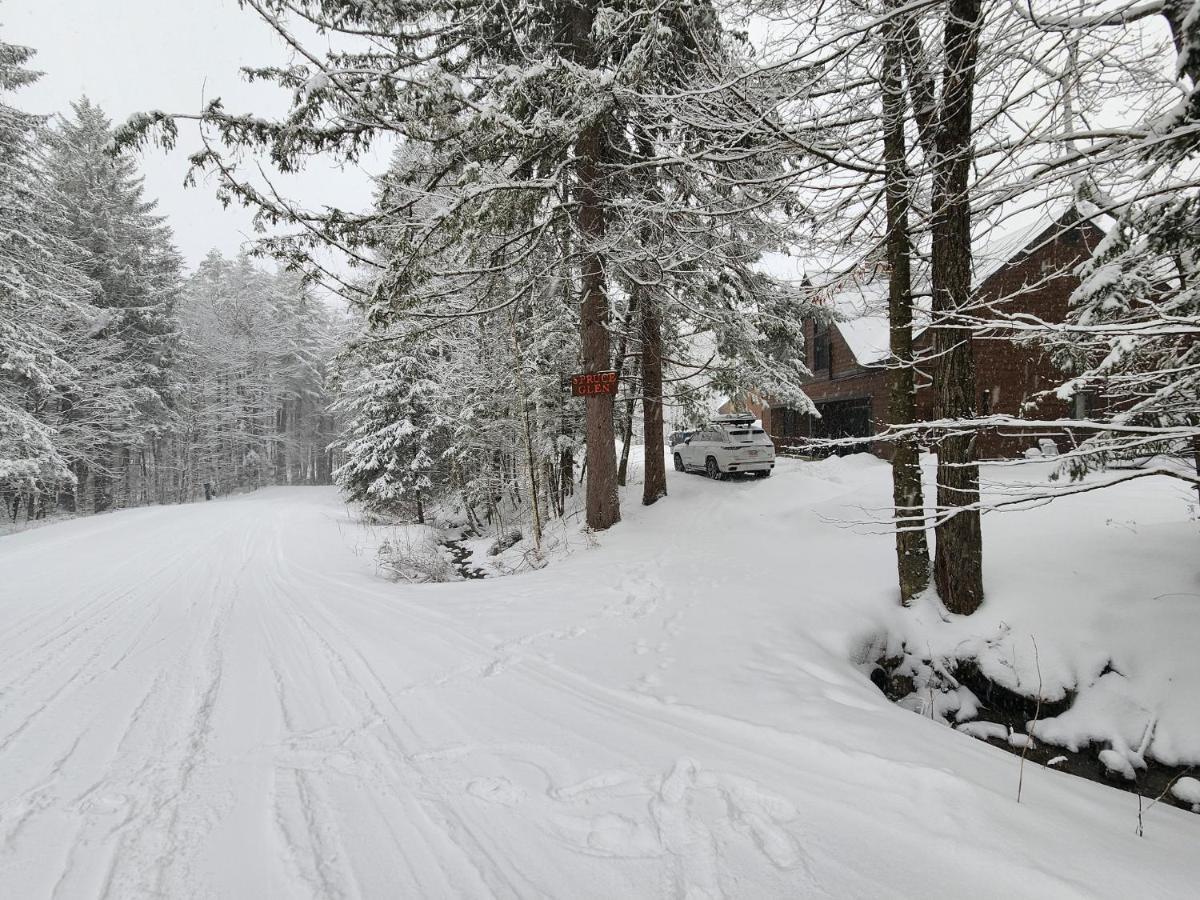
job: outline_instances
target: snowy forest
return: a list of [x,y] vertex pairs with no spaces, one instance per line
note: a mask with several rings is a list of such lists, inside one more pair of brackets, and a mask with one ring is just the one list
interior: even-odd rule
[[[164,858],[244,800],[277,825],[264,895],[429,896],[960,896],[978,878],[1001,895],[1023,895],[1025,863],[1045,896],[1185,896],[1200,874],[1189,848],[1200,806],[1200,674],[1195,554],[1200,507],[1200,0],[245,0],[210,17],[224,29],[257,28],[276,48],[235,75],[276,102],[249,108],[210,94],[192,108],[141,108],[118,122],[85,95],[63,110],[35,110],[21,95],[41,78],[36,47],[0,42],[0,585],[37,597],[33,581],[4,582],[4,544],[37,555],[36,533],[90,523],[165,522],[226,561],[207,573],[163,537],[160,552],[207,594],[185,610],[192,681],[158,680],[129,715],[119,748],[150,746],[140,711],[194,708],[171,748],[191,748],[154,801],[129,774],[79,785],[79,847],[100,839],[104,803],[145,814],[102,883],[116,896],[192,896],[188,868],[141,869],[131,860]],[[178,182],[250,217],[255,231],[235,253],[215,249],[190,266],[143,174],[147,161],[184,150]],[[681,447],[756,433],[771,456],[754,481],[712,456],[690,465]],[[329,170],[367,174],[370,203],[308,203],[295,188]],[[239,666],[266,713],[214,722],[224,666]],[[883,717],[879,699],[968,740],[937,756],[940,736]],[[429,852],[398,872],[365,857],[417,842]],[[271,787],[210,761],[271,759]],[[574,396],[571,376],[612,372],[617,391]],[[11,834],[49,803],[31,774]],[[100,876],[68,864],[61,877],[83,897]],[[336,781],[351,770],[361,784],[404,786],[369,799]],[[980,873],[948,849],[956,839],[980,846]],[[1067,772],[1106,786],[1078,796],[1055,779]],[[0,742],[0,756],[42,713],[33,708]],[[238,607],[245,595],[286,599],[284,606]],[[225,872],[204,882],[214,890],[246,887]],[[1009,790],[1040,819],[1015,819]],[[863,844],[880,865],[858,872]],[[587,890],[562,876],[579,864]],[[826,818],[802,826],[807,802]],[[114,574],[102,596],[125,597]]]
[[[507,514],[532,527],[567,512],[580,479],[591,529],[616,524],[630,441],[661,445],[664,428],[703,421],[714,396],[761,397],[808,413],[803,319],[836,316],[820,296],[866,272],[889,279],[891,402],[878,437],[892,443],[899,584],[906,601],[934,578],[949,609],[968,612],[983,600],[975,431],[1052,424],[1034,397],[1018,421],[980,411],[968,336],[1041,344],[1062,366],[1056,398],[1088,397],[1093,420],[1058,417],[1086,439],[1061,463],[1068,478],[1130,457],[1200,454],[1196,428],[1195,148],[1194,19],[1181,2],[1123,6],[1085,14],[1066,1],[1047,8],[819,4],[807,11],[750,5],[555,6],[399,7],[249,1],[247,5],[295,51],[293,65],[245,69],[247,78],[275,82],[292,97],[287,117],[228,113],[218,98],[196,114],[141,113],[116,130],[85,98],[68,115],[43,119],[6,104],[6,278],[3,489],[10,517],[183,500],[270,483],[339,483],[353,499],[422,521],[430,504],[454,503],[474,526],[497,528]],[[281,274],[212,257],[186,277],[137,175],[136,147],[174,144],[180,122],[194,120],[207,134],[188,175],[215,174],[222,201],[250,206],[265,232],[254,253],[279,261]],[[1065,322],[1038,321],[1011,295],[983,304],[971,297],[971,242],[1025,213],[1055,207],[1065,228],[1085,220],[1102,232]],[[319,156],[353,162],[376,142],[392,148],[371,210],[304,210],[235,159],[261,153],[284,174]],[[570,398],[565,377],[613,367],[623,384],[620,397]],[[937,511],[928,516],[914,464],[920,447],[934,446],[939,460]],[[31,78],[28,49],[5,45],[5,91],[12,96]],[[917,421],[913,398],[919,378],[931,379],[939,399],[934,420]],[[644,481],[644,504],[666,493],[663,463],[652,454]],[[936,337],[932,353],[913,356],[917,323]],[[770,261],[799,258],[804,280],[782,277]],[[323,56],[305,46],[314,34],[331,41]],[[939,539],[931,562],[924,532],[932,525]]]
[[[109,154],[113,127],[103,112],[84,97],[64,115],[47,120],[4,104],[2,114],[4,238],[0,305],[0,492],[9,520],[36,519],[61,510],[91,513],[141,504],[179,502],[272,483],[328,483],[333,463],[329,446],[335,435],[327,371],[337,344],[341,320],[295,276],[269,273],[245,255],[231,261],[213,253],[191,275],[184,272],[168,225],[145,195],[134,158]],[[8,93],[32,78],[28,49],[3,45],[1,87]]]

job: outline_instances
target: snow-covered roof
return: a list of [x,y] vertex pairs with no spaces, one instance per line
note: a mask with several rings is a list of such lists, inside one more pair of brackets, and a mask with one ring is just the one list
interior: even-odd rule
[[[981,285],[1024,251],[1036,249],[1035,244],[1044,235],[1047,242],[1083,217],[1103,231],[1108,231],[1115,220],[1089,203],[1061,193],[1051,193],[1047,190],[1028,191],[1009,201],[1000,203],[981,213],[972,228],[973,235],[972,252],[975,288]],[[1051,230],[1056,224],[1059,228]]]
[[972,256],[975,287],[979,287],[1037,240],[1050,226],[1059,221],[1070,211],[1072,204],[1067,198],[1022,197],[1020,201],[998,207],[973,225]]
[[[1073,207],[1070,198],[1027,194],[1009,203],[999,204],[981,216],[973,228],[973,286],[978,287],[1027,249],[1055,223],[1063,221]],[[865,280],[842,274],[825,289],[820,286],[821,275],[808,268],[809,277],[816,283],[817,299],[837,313],[835,325],[860,366],[870,366],[884,362],[890,353],[890,335],[888,313],[888,287],[886,278],[876,276]],[[808,260],[798,255],[771,253],[764,255],[759,267],[775,279],[797,285],[805,278]],[[919,334],[929,325],[929,295],[927,279],[915,272],[914,334]],[[1106,217],[1092,217],[1102,229],[1108,223]]]
[[890,354],[890,330],[888,312],[888,283],[881,279],[876,279],[862,284],[852,283],[825,298],[824,302],[839,316],[836,326],[859,365],[867,366],[883,361]]

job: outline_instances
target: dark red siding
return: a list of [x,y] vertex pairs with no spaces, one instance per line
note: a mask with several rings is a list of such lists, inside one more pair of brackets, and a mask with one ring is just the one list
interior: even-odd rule
[[[1051,226],[1025,250],[988,278],[976,293],[981,317],[996,319],[1015,313],[1027,313],[1047,322],[1060,322],[1066,317],[1069,296],[1078,283],[1071,270],[1088,255],[1100,236],[1098,229],[1086,224],[1053,238],[1057,226]],[[980,411],[1039,419],[1062,418],[1068,412],[1066,403],[1046,394],[1064,379],[1044,350],[1006,334],[978,334],[973,338]],[[885,426],[887,414],[887,375],[883,369],[859,366],[838,330],[831,328],[832,354],[830,370],[816,373],[804,388],[814,403],[861,399],[869,401],[874,432]],[[1063,448],[1071,439],[1062,429],[1051,434],[1032,430],[1019,435],[1001,435],[988,431],[979,435],[978,454],[980,458],[1012,457],[1035,445],[1039,437],[1050,436]],[[819,433],[819,426],[806,416],[796,423],[796,416],[764,409],[764,426],[780,446],[796,443],[797,437]],[[923,419],[937,418],[936,400],[928,378],[932,368],[922,366],[918,376],[918,416]],[[813,363],[812,341],[814,329],[811,321],[804,326],[810,367]],[[925,333],[916,339],[916,353],[928,352],[931,334]],[[874,444],[871,450],[884,458],[890,454],[887,445]],[[796,426],[799,436],[783,426],[783,419]]]

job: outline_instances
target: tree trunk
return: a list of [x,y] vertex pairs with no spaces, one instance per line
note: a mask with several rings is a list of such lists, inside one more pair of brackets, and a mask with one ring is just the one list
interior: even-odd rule
[[[1200,478],[1200,437],[1192,437],[1192,444],[1193,454],[1194,460],[1194,464],[1197,476]],[[1200,500],[1200,483],[1195,487]]]
[[636,362],[630,371],[631,384],[629,392],[625,402],[622,417],[622,447],[618,469],[618,485],[622,487],[626,485],[629,456],[632,440],[636,382],[638,375],[638,369]]
[[[1182,64],[1182,74],[1190,79],[1195,90],[1200,92],[1200,54],[1194,48],[1188,53],[1187,19],[1193,7],[1191,0],[1164,0],[1162,13],[1170,28],[1175,49],[1181,55],[1178,64]],[[1200,104],[1200,100],[1191,99],[1192,106]],[[1193,98],[1200,95],[1193,93]]]
[[[949,419],[971,418],[975,415],[976,387],[971,331],[962,317],[970,302],[972,271],[968,182],[972,157],[971,134],[974,76],[982,14],[980,0],[951,0],[947,10],[944,36],[945,64],[934,176],[932,254],[935,378],[941,417]],[[944,606],[952,613],[971,614],[983,602],[981,525],[978,504],[979,494],[974,432],[949,434],[941,439],[938,449],[938,519],[934,568],[935,582]]]
[[[905,118],[899,27],[891,20],[884,27],[881,87],[884,122],[884,147],[888,229],[886,249],[890,268],[889,295],[890,349],[893,357],[888,375],[889,398],[888,413],[890,426],[906,426],[916,420],[916,394],[913,355],[911,269],[911,244],[909,225],[911,178],[906,159]],[[923,526],[924,504],[918,445],[913,438],[903,438],[894,443],[891,463],[896,527],[895,540],[900,598],[905,607],[929,584],[929,555],[926,533]]]
[[[605,136],[602,121],[595,121],[582,128],[575,145],[577,186],[576,197],[582,271],[582,291],[581,310],[583,365],[585,373],[608,370],[610,362],[609,308],[600,246],[605,234],[605,214],[597,188],[600,181]],[[620,520],[613,423],[613,395],[599,394],[586,397],[586,469],[587,473],[586,524],[594,530],[606,529]],[[567,9],[574,62],[589,68],[595,65],[595,52],[590,38],[597,8],[592,3],[582,2]]]
[[542,540],[542,526],[538,487],[538,461],[534,450],[532,428],[528,406],[528,397],[523,374],[523,357],[515,326],[515,315],[511,308],[508,315],[513,346],[516,380],[520,397],[520,406],[530,494],[530,506],[535,547],[540,553]]
[[[618,467],[617,482],[620,487],[626,486],[628,462],[632,431],[634,396],[632,390],[628,393],[622,418],[622,450]],[[625,371],[629,335],[637,314],[639,298],[635,292],[630,301],[620,334],[615,369],[618,374],[618,384]],[[636,379],[636,364],[632,367]]]
[[662,346],[661,323],[657,305],[653,298],[648,296],[643,298],[641,310],[642,356],[642,396],[645,450],[643,504],[650,505],[667,495],[665,459],[664,452]]
[[574,495],[574,453],[572,449],[564,449],[561,453],[559,464],[560,479],[559,490],[559,506],[565,513],[566,498]]

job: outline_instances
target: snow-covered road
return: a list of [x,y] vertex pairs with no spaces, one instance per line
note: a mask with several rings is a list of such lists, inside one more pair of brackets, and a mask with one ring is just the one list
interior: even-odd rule
[[[1199,875],[1195,816],[1160,806],[1152,811],[1145,840],[1132,836],[1134,798],[1050,772],[1026,772],[1025,800],[1014,804],[1015,759],[891,706],[846,662],[843,632],[871,624],[854,608],[837,624],[771,579],[759,581],[766,520],[796,523],[792,565],[819,558],[847,533],[820,520],[821,504],[837,496],[838,484],[807,478],[796,469],[769,482],[725,485],[673,476],[671,502],[630,511],[630,523],[547,570],[509,579],[416,587],[390,584],[374,574],[370,534],[353,522],[331,489],[276,489],[208,504],[140,509],[51,526],[0,539],[0,898],[553,897],[557,898],[961,896],[967,885],[975,896],[1180,896]],[[890,576],[885,539],[856,536],[864,593],[885,592]],[[682,521],[703,537],[685,539]]]

